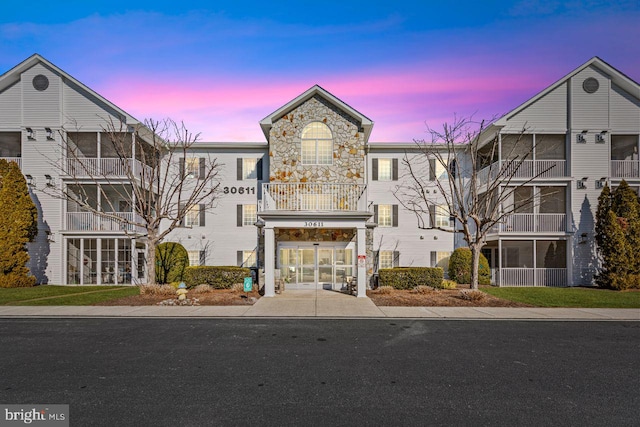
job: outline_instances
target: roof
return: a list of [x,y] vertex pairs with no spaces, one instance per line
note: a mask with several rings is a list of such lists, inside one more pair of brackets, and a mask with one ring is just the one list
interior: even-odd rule
[[632,79],[600,58],[595,56],[557,81],[540,92],[528,100],[496,120],[483,131],[483,137],[488,132],[495,132],[496,128],[500,128],[506,125],[508,120],[551,92],[588,67],[593,66],[610,76],[612,82],[640,100],[640,85]]
[[144,124],[84,84],[79,81],[69,74],[40,55],[36,53],[23,61],[0,76],[0,92],[18,82],[22,73],[39,63],[44,65],[67,80],[73,83],[115,111],[125,119],[127,125],[142,125],[143,129],[143,133],[150,132],[144,125]]
[[269,140],[269,132],[272,125],[290,111],[317,95],[320,96],[332,104],[346,112],[356,119],[360,122],[365,134],[365,141],[369,138],[374,122],[370,119],[327,91],[317,84],[312,87],[297,97],[269,115],[260,121],[260,125],[267,140]]

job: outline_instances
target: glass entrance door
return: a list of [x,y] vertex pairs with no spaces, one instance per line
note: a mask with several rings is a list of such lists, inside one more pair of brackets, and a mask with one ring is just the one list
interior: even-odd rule
[[303,245],[291,247],[280,247],[278,259],[281,279],[285,281],[286,287],[290,289],[313,289],[317,288],[334,289],[340,289],[344,282],[346,276],[352,275],[353,269],[353,249],[344,247],[313,245]]

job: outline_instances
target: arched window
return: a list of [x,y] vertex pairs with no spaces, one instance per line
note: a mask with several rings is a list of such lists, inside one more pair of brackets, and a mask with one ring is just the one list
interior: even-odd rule
[[303,129],[301,136],[301,156],[302,164],[307,164],[328,165],[332,164],[333,152],[333,142],[331,130],[324,123],[318,122],[312,122]]

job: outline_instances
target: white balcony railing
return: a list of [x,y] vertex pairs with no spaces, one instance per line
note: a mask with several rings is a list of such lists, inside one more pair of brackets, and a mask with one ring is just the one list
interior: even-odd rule
[[560,213],[520,213],[507,216],[498,227],[494,227],[491,231],[495,232],[565,232],[567,228],[566,225],[566,214]]
[[[511,177],[516,178],[554,178],[567,176],[566,171],[566,160],[526,160],[519,164],[510,164],[506,161],[500,162],[496,162],[491,165],[486,167],[479,171],[477,176],[479,182],[487,182],[494,179],[499,175],[503,178]],[[501,171],[501,167],[507,168]]]
[[131,175],[139,177],[150,177],[152,171],[150,166],[144,164],[136,159],[104,158],[74,158],[72,159],[66,159],[66,167],[65,171],[69,176],[76,177],[99,177],[103,176],[124,177],[128,177],[131,169]]
[[640,161],[636,160],[611,160],[611,177],[618,178],[636,178],[640,177]]
[[9,162],[16,162],[21,169],[21,157],[0,157],[0,159],[3,159]]
[[318,183],[263,183],[262,202],[259,206],[262,211],[278,210],[299,211],[367,211],[365,191],[366,186],[358,184]]
[[[66,215],[66,226],[67,230],[78,231],[110,231],[133,232],[142,233],[146,230],[144,228],[130,223],[124,221],[134,222],[134,218],[137,225],[142,223],[141,219],[133,212],[113,212],[105,213],[110,216],[105,216],[90,212],[68,212]],[[122,220],[112,217],[114,216],[122,218]]]
[[499,286],[504,287],[526,287],[537,286],[560,287],[564,287],[568,286],[567,273],[567,268],[502,268],[498,273]]

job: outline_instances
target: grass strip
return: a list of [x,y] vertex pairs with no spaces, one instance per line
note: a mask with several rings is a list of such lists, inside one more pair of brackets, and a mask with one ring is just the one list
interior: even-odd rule
[[508,287],[500,288],[492,287],[490,288],[482,288],[481,290],[495,297],[540,307],[561,307],[584,308],[640,308],[640,291],[629,291],[623,292],[597,288],[574,288],[526,287]]
[[[136,295],[139,291],[138,287],[108,286],[81,286],[83,287],[69,286],[42,285],[37,287],[27,288],[18,288],[0,289],[0,305],[74,305],[73,303],[63,304],[60,302],[74,299],[83,295],[92,294],[105,295],[104,299],[98,296],[94,298],[100,300],[113,299],[113,292],[118,292],[118,296]],[[39,301],[55,301],[55,303],[36,303]],[[80,300],[84,300],[88,298],[80,298]],[[127,290],[130,292],[122,292]]]

